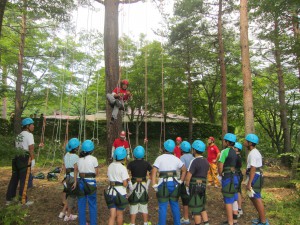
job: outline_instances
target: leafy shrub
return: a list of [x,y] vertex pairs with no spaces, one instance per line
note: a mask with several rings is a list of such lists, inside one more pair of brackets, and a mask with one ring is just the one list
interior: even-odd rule
[[0,209],[0,224],[3,225],[20,225],[25,224],[24,218],[27,216],[27,209],[22,206],[22,205],[16,202],[13,203]]

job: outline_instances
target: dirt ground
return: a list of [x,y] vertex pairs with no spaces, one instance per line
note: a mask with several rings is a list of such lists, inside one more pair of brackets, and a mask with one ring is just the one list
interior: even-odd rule
[[[58,181],[51,181],[34,179],[34,187],[28,191],[29,200],[35,201],[33,205],[28,207],[29,212],[26,218],[26,224],[35,225],[43,225],[78,224],[78,222],[65,222],[57,217],[62,208],[62,203],[61,199],[62,193],[62,185],[60,182],[63,177],[62,173],[59,177]],[[219,225],[221,222],[226,221],[225,211],[221,193],[221,189],[213,187],[207,187],[207,209],[210,225]],[[102,166],[100,170],[100,175],[97,179],[98,188],[97,192],[98,198],[98,224],[107,224],[109,215],[109,211],[106,206],[103,194],[103,190],[107,186],[106,179],[107,166]],[[239,218],[238,223],[241,225],[246,225],[251,224],[251,219],[256,218],[257,215],[249,199],[248,199],[243,192],[243,207],[244,215]],[[11,169],[8,167],[0,167],[0,175],[1,173],[0,181],[1,185],[0,186],[0,208],[5,207],[5,195],[7,187],[11,174]],[[154,191],[150,187],[149,214],[149,221],[151,221],[153,225],[158,223],[158,203]],[[290,194],[288,189],[284,191],[280,189],[266,187],[275,195],[282,196],[283,192],[285,196]],[[124,222],[129,224],[130,220],[129,208],[128,207],[124,213]],[[169,208],[167,221],[167,225],[173,225],[171,212]],[[266,184],[271,183],[273,178],[274,180],[277,176],[266,175]],[[138,214],[136,224],[138,225],[143,224],[141,215]],[[43,172],[46,174],[51,170],[40,170],[36,168],[34,173]],[[192,218],[190,215],[190,219],[192,222]],[[283,176],[282,179],[286,179]]]

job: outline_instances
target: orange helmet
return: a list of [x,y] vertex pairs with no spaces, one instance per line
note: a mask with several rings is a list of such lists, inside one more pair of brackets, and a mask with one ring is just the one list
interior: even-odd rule
[[128,80],[125,79],[121,81],[121,84],[129,85],[129,84]]
[[120,133],[120,137],[125,138],[126,136],[126,132],[125,131],[121,131]]
[[177,137],[176,139],[176,143],[178,140],[178,142],[182,142],[182,138],[181,137]]

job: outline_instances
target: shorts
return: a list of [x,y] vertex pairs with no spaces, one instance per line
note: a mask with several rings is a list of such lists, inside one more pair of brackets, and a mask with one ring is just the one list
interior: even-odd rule
[[139,203],[135,205],[130,205],[130,214],[135,214],[139,213],[148,214],[148,204],[141,204]]
[[[112,209],[110,208],[115,208],[120,211],[124,211],[126,209],[124,208],[117,207],[115,203],[112,203],[114,204],[112,204],[107,208]],[[115,200],[116,196],[111,196],[109,197],[113,197],[112,198],[114,201],[115,202]],[[122,195],[125,197],[126,197],[126,195]]]
[[[260,176],[259,174],[255,174],[254,179],[252,181],[251,186],[255,185],[254,184]],[[258,199],[262,198],[261,197],[261,192],[255,192],[254,196],[253,197],[253,198]]]
[[70,195],[67,197],[67,201],[68,207],[72,209],[73,208],[77,205],[76,203],[77,197],[72,195],[70,197]]
[[225,205],[226,204],[232,204],[236,201],[238,200],[238,193],[235,193],[233,197],[223,197]]

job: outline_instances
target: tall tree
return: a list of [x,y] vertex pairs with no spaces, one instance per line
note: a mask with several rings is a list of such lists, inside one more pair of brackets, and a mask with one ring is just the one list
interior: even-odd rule
[[[106,85],[106,93],[111,92],[118,84],[120,76],[119,66],[118,37],[119,39],[118,22],[119,15],[118,14],[119,4],[127,4],[139,2],[141,0],[103,0],[95,0],[105,6],[104,36],[104,53],[105,63]],[[121,116],[120,113],[118,119],[112,126],[109,121],[111,120],[107,119],[107,161],[111,154],[111,147],[115,138],[117,137],[119,132],[121,129]],[[112,111],[112,110],[108,103],[106,105],[106,114],[109,119]]]
[[0,0],[0,37],[1,39],[2,31],[3,19],[6,6],[7,2],[7,0]]
[[223,1],[219,0],[219,4],[218,21],[218,33],[219,53],[219,61],[220,65],[221,81],[221,93],[222,113],[222,136],[224,136],[227,132],[228,128],[227,117],[227,80],[226,76],[225,57],[224,48],[222,30],[223,25],[222,24],[222,16],[223,12],[222,7]]
[[253,103],[253,99],[252,82],[250,64],[249,46],[248,35],[248,0],[240,0],[240,39],[241,51],[242,63],[243,83],[244,87],[243,92],[244,107],[245,121],[245,133],[247,134],[256,132],[255,131],[254,122]]

